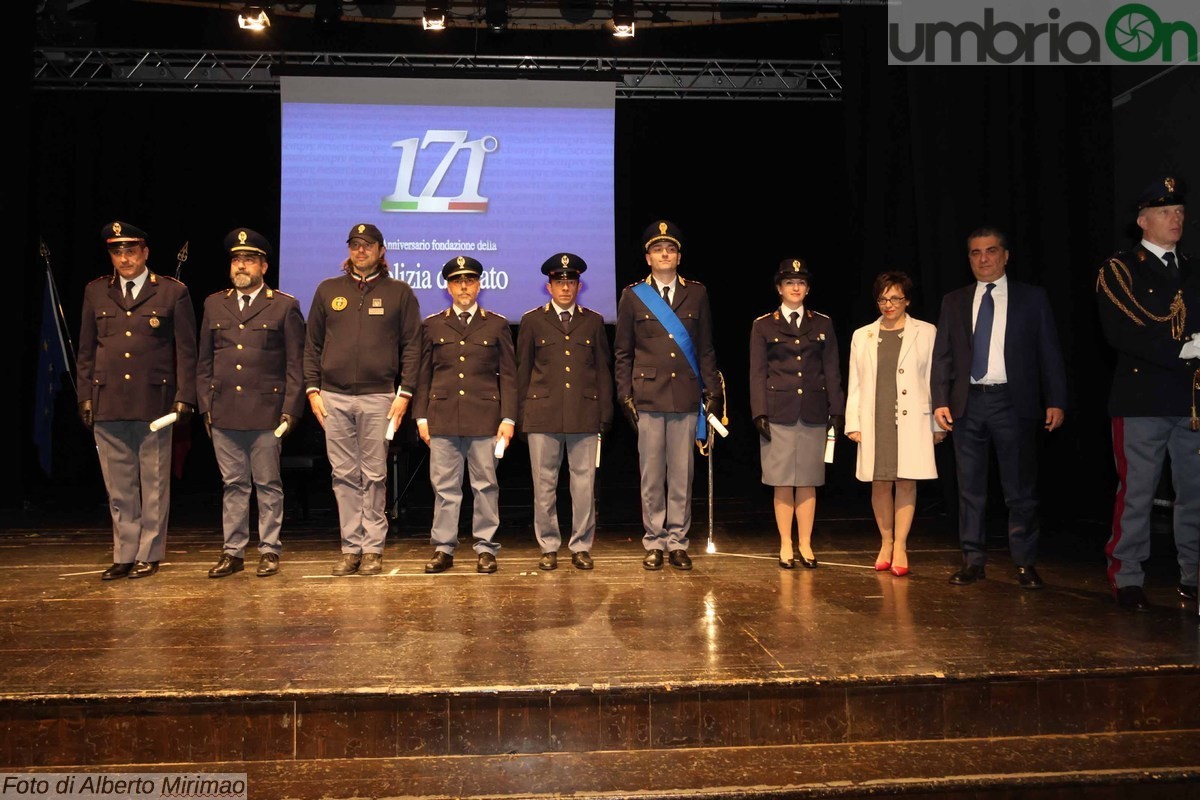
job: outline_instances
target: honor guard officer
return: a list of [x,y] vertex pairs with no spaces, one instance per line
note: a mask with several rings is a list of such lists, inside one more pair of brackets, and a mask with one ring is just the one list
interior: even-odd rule
[[694,465],[692,442],[707,439],[699,428],[708,412],[721,417],[720,382],[712,340],[712,321],[707,289],[700,283],[682,278],[677,272],[681,259],[681,233],[673,223],[663,220],[649,225],[642,237],[646,261],[652,272],[647,278],[624,289],[619,302],[614,344],[616,385],[620,407],[638,435],[638,443],[645,554],[643,565],[646,570],[662,569],[664,549],[670,551],[669,560],[676,569],[687,570],[693,566],[687,552]]
[[417,377],[420,357],[420,310],[411,286],[388,275],[384,238],[375,224],[361,223],[352,227],[347,240],[349,255],[342,265],[343,275],[321,281],[315,293],[308,319],[304,363],[304,378],[309,405],[325,432],[334,494],[338,505],[342,557],[332,571],[333,576],[380,574],[388,523],[385,513],[389,426],[398,427],[407,409]]
[[611,427],[613,412],[610,352],[602,316],[577,304],[581,275],[588,267],[582,258],[572,253],[557,253],[545,261],[540,269],[548,278],[547,288],[552,300],[522,315],[517,338],[518,389],[521,400],[520,429],[527,435],[534,491],[534,531],[541,550],[540,569],[551,570],[557,567],[557,553],[562,541],[556,507],[556,491],[564,447],[568,458],[572,504],[572,530],[568,546],[577,569],[593,569],[592,550],[596,525],[594,491],[597,454],[601,435]]
[[1185,197],[1183,184],[1172,177],[1163,177],[1148,186],[1138,199],[1136,220],[1143,234],[1139,245],[1111,257],[1100,269],[1096,285],[1098,306],[1105,337],[1118,356],[1108,402],[1118,483],[1111,535],[1106,547],[1109,580],[1119,606],[1132,610],[1145,610],[1149,604],[1143,588],[1144,574],[1142,564],[1150,555],[1152,505],[1164,462],[1169,454],[1175,494],[1173,524],[1179,571],[1178,595],[1185,600],[1197,600],[1197,575],[1200,552],[1200,421],[1196,414],[1200,383],[1200,268],[1176,248],[1183,234]]
[[149,252],[146,233],[129,223],[114,221],[100,229],[113,267],[113,274],[93,281],[85,288],[77,363],[81,418],[88,428],[93,429],[109,501],[114,537],[114,563],[102,574],[102,580],[153,576],[164,554],[169,514],[172,446],[172,426],[150,431],[148,423],[173,411],[178,415],[177,424],[188,424],[195,407],[196,326],[194,309],[187,287],[175,279],[153,273],[147,267]]
[[497,567],[495,555],[500,546],[494,540],[499,523],[496,463],[513,436],[518,404],[515,357],[508,320],[477,305],[482,265],[475,259],[461,255],[445,263],[441,272],[454,305],[424,320],[420,380],[414,399],[414,414],[421,439],[430,447],[430,480],[436,497],[431,537],[436,552],[424,568],[427,573],[441,573],[453,565],[461,507],[464,461],[468,467],[474,502],[472,526],[478,573],[494,573]]
[[243,570],[244,551],[249,540],[249,510],[252,485],[257,495],[260,557],[256,573],[261,578],[278,573],[284,503],[280,464],[281,437],[294,429],[304,409],[303,377],[304,321],[296,298],[264,285],[272,248],[266,238],[251,229],[237,228],[226,236],[223,246],[230,255],[230,276],[233,287],[207,297],[200,332],[196,384],[200,408],[223,479],[223,551],[217,564],[207,574],[218,579]]

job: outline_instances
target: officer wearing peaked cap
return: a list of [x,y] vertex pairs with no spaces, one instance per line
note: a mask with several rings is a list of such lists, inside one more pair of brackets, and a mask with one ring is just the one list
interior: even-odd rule
[[[225,237],[224,246],[229,255],[231,288],[211,295],[205,300],[200,334],[196,382],[199,407],[209,433],[223,481],[223,550],[217,564],[208,572],[210,578],[225,577],[243,569],[244,552],[249,539],[250,494],[253,488],[257,496],[259,547],[258,577],[268,577],[278,572],[284,504],[280,465],[281,436],[290,432],[299,421],[304,405],[303,376],[304,322],[297,300],[264,284],[272,249],[266,237],[248,228],[236,228]],[[283,425],[280,437],[274,432]]]
[[1136,221],[1143,234],[1139,244],[1108,259],[1100,268],[1096,283],[1097,299],[1103,332],[1118,356],[1108,401],[1118,485],[1111,535],[1106,546],[1109,580],[1119,606],[1136,611],[1147,608],[1142,564],[1150,555],[1152,505],[1164,460],[1169,453],[1175,493],[1173,528],[1179,569],[1178,593],[1184,600],[1196,601],[1198,562],[1200,558],[1200,421],[1195,414],[1200,395],[1200,269],[1178,248],[1185,222],[1185,186],[1176,176],[1161,176],[1148,185],[1136,200]]
[[805,261],[790,257],[779,263],[773,279],[781,304],[753,322],[750,340],[750,395],[752,416],[760,435],[762,482],[773,487],[773,502],[780,541],[780,567],[794,568],[792,541],[792,518],[796,520],[799,562],[809,569],[819,565],[810,545],[816,505],[816,488],[825,484],[824,452],[828,427],[840,434],[846,409],[838,345],[831,320],[806,304],[812,280]]
[[188,424],[195,405],[196,330],[194,309],[187,288],[177,280],[154,273],[147,266],[149,251],[146,232],[127,222],[113,220],[100,230],[114,272],[87,285],[84,294],[77,363],[81,419],[94,433],[105,480],[113,523],[114,563],[101,575],[103,580],[147,577],[156,573],[164,554],[169,514],[172,448],[172,427],[151,431],[148,423],[173,411],[178,414],[178,424]]
[[347,236],[348,256],[341,265],[342,275],[322,281],[316,289],[308,317],[304,362],[305,389],[312,412],[324,430],[340,524],[341,557],[331,572],[335,576],[381,574],[382,557],[389,525],[385,512],[389,427],[398,428],[408,408],[418,376],[420,353],[420,311],[416,296],[406,282],[392,278],[388,272],[384,236],[374,224],[364,222],[353,225]]
[[712,321],[707,288],[678,274],[683,237],[677,226],[665,219],[648,225],[641,238],[650,276],[624,289],[619,301],[614,343],[616,387],[619,405],[638,435],[638,442],[645,555],[642,566],[649,570],[662,569],[665,549],[674,568],[686,570],[693,566],[688,551],[694,462],[691,444],[697,440],[700,412],[721,415],[720,381],[712,339]]
[[520,428],[527,435],[534,488],[534,531],[542,554],[539,567],[554,570],[562,538],[556,507],[556,491],[564,449],[568,460],[572,506],[572,528],[568,543],[574,565],[580,569],[593,569],[591,554],[596,526],[594,490],[597,452],[601,434],[611,427],[613,412],[610,350],[602,316],[578,304],[581,276],[588,264],[574,253],[559,252],[545,260],[540,269],[548,278],[546,286],[550,301],[523,314],[517,336],[518,392],[521,402]]
[[436,498],[431,537],[436,552],[425,566],[426,573],[439,573],[451,567],[457,545],[464,462],[469,469],[474,500],[472,527],[478,573],[495,573],[497,566],[495,555],[501,546],[495,540],[499,520],[496,448],[501,442],[506,448],[513,436],[518,404],[515,363],[511,331],[507,320],[477,304],[483,267],[476,259],[461,255],[447,261],[441,270],[452,304],[450,308],[426,318],[422,326],[421,376],[414,398],[414,414],[421,439],[430,447],[430,479]]

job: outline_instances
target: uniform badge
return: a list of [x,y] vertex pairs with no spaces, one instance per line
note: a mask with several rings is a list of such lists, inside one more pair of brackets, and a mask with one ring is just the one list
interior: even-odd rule
[[372,304],[371,302],[372,307],[382,307],[382,298],[372,298]]
[[561,263],[564,268],[568,267],[570,263],[570,259],[568,255],[563,254],[560,260]]
[[343,296],[337,296],[331,302],[331,308],[335,311],[342,311],[347,307],[348,303],[347,298]]
[[112,231],[114,236],[120,236],[122,228],[120,222],[114,222],[112,225]]
[[660,234],[665,235],[667,231],[668,226],[667,226],[666,222],[659,222],[658,227]]
[[359,224],[357,227],[357,233],[361,234],[365,232],[366,228],[365,224]]
[[1174,178],[1170,177],[1166,177],[1164,180],[1164,185],[1168,193],[1174,193],[1176,186],[1176,182]]
[[243,230],[239,230],[237,237],[239,245],[245,245],[247,238],[247,233]]
[[151,316],[148,322],[151,328],[156,329],[160,327],[161,323],[159,318],[155,316]]

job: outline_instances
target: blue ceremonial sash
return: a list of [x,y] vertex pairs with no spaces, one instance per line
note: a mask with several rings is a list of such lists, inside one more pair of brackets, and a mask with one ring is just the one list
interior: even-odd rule
[[[637,295],[678,344],[698,380],[702,393],[704,388],[704,383],[697,359],[694,346],[686,329],[673,310],[663,298],[648,283],[643,281],[633,288],[633,292]],[[697,423],[696,440],[707,443],[707,424],[701,399]]]

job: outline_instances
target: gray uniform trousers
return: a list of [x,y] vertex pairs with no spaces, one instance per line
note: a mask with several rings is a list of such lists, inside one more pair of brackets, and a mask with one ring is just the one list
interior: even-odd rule
[[436,550],[452,555],[457,545],[459,518],[462,500],[463,464],[467,464],[474,503],[473,507],[472,530],[474,538],[473,549],[478,553],[497,553],[501,546],[493,540],[499,527],[497,468],[495,454],[496,438],[492,436],[474,437],[430,436],[430,478],[435,498],[431,538]]
[[126,421],[95,421],[94,432],[113,521],[114,559],[115,563],[158,562],[164,558],[170,502],[172,443],[172,428],[169,426],[152,433],[146,420]]
[[557,512],[557,486],[564,447],[567,454],[570,477],[569,481],[572,504],[572,531],[568,546],[571,552],[590,551],[593,546],[596,522],[594,492],[597,437],[596,433],[530,433],[527,435],[534,491],[534,531],[542,552],[555,552],[561,547],[562,539]]
[[284,501],[280,467],[280,440],[272,430],[233,430],[213,427],[212,434],[214,451],[223,479],[223,513],[224,553],[242,559],[249,539],[250,496],[252,484],[256,493],[258,512],[259,552],[279,554],[281,550],[280,535],[284,511]]
[[1200,555],[1200,432],[1191,431],[1189,417],[1122,417],[1113,419],[1113,436],[1118,476],[1117,509],[1113,531],[1106,548],[1109,564],[1109,578],[1116,587],[1144,584],[1142,562],[1150,557],[1151,513],[1166,453],[1170,455],[1173,486],[1175,491],[1173,527],[1181,583],[1193,586],[1197,584]]
[[638,410],[638,442],[641,496],[644,531],[643,543],[646,550],[659,549],[671,551],[688,549],[691,518],[691,503],[694,466],[693,446],[696,439],[697,413],[658,412]]
[[349,554],[382,554],[388,529],[388,522],[385,516],[388,442],[386,436],[388,422],[387,416],[394,396],[389,393],[350,395],[322,390],[321,396],[328,414],[325,423],[327,454],[331,466],[332,484],[338,507],[341,535],[341,552]]

